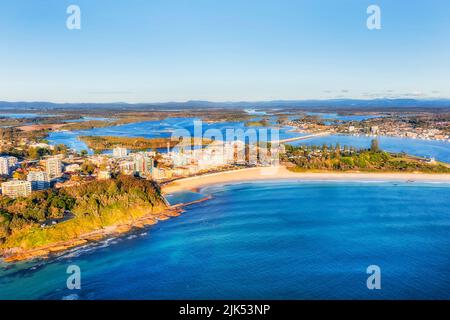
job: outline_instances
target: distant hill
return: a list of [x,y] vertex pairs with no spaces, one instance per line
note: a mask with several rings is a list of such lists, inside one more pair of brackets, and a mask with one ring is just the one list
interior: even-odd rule
[[374,99],[370,100],[354,99],[333,99],[331,100],[284,100],[262,101],[221,102],[199,101],[174,102],[154,103],[144,103],[132,104],[120,102],[112,103],[62,103],[40,102],[8,102],[0,101],[0,110],[34,110],[39,111],[57,109],[90,109],[94,108],[99,109],[158,109],[195,108],[276,108],[329,109],[357,109],[361,108],[370,109],[395,109],[399,108],[412,109],[422,108],[441,109],[450,109],[450,99]]

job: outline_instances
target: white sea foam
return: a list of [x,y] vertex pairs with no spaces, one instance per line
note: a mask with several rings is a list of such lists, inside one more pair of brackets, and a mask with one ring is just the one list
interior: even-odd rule
[[108,247],[119,242],[119,238],[108,238],[99,242],[91,243],[78,247],[69,250],[61,254],[56,260],[67,259],[78,257],[83,254],[91,252],[95,250]]

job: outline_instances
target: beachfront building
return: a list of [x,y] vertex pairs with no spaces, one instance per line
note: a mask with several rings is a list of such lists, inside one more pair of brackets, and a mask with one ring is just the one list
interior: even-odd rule
[[[164,156],[174,168],[179,168],[196,167],[197,171],[208,170],[232,164],[239,163],[239,160],[246,164],[245,148],[245,144],[239,141],[225,142],[217,141],[212,143],[205,148],[200,149],[173,151],[165,155]],[[254,148],[248,148],[247,153],[248,163],[257,165],[257,147]],[[177,175],[181,170],[177,170]]]
[[132,158],[134,163],[134,172],[138,174],[139,176],[143,177],[147,177],[152,175],[152,171],[154,167],[154,162],[153,158],[149,156],[146,152],[138,152],[140,153],[136,153],[132,154]]
[[128,150],[125,148],[119,147],[117,147],[113,149],[113,157],[116,158],[120,158],[127,157],[128,153]]
[[173,176],[181,177],[186,176],[192,175],[198,173],[200,169],[199,168],[197,165],[187,165],[189,166],[177,167],[172,169],[172,172]]
[[173,171],[166,168],[160,168],[154,167],[152,170],[151,177],[152,179],[157,180],[161,180],[168,179],[172,178],[174,172]]
[[48,175],[47,172],[41,171],[30,171],[27,176],[27,180],[31,183],[32,190],[44,190],[50,188],[50,180]]
[[224,156],[227,163],[232,164],[230,163],[237,164],[245,164],[246,162],[245,151],[246,151],[245,144],[243,141],[237,140],[235,141],[230,141],[225,143],[224,148]]
[[47,174],[50,179],[54,179],[60,177],[62,174],[62,163],[60,159],[58,158],[48,158],[50,159],[45,160],[45,166]]
[[2,194],[9,197],[13,198],[22,197],[26,197],[30,195],[32,190],[31,182],[27,181],[18,180],[14,180],[12,181],[4,182],[1,184],[2,190]]
[[222,148],[207,148],[200,151],[201,152],[196,152],[196,158],[198,167],[200,170],[209,169],[215,167],[223,166],[226,162]]

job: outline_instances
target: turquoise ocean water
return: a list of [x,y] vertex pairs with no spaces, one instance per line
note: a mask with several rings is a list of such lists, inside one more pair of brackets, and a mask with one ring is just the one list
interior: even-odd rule
[[[261,182],[209,187],[200,192],[214,196],[211,200],[190,206],[182,216],[158,224],[144,231],[78,249],[47,261],[0,265],[0,299],[272,299],[450,299],[450,210],[448,204],[450,184],[375,182]],[[366,269],[370,264],[381,267],[381,290],[371,291],[366,288]],[[74,264],[81,268],[81,290],[66,289],[67,267]],[[172,201],[187,201],[189,194],[172,195]]]

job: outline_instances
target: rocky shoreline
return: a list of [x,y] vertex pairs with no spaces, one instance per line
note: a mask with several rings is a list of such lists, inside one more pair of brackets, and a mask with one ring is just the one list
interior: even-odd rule
[[140,229],[156,224],[160,221],[167,220],[171,218],[180,216],[183,211],[180,207],[175,208],[170,208],[158,214],[149,214],[135,220],[125,223],[110,226],[84,234],[72,240],[54,243],[31,250],[25,250],[18,248],[11,249],[1,252],[2,260],[5,262],[10,263],[39,258],[40,259],[45,259],[49,258],[54,254],[61,252],[90,243],[99,241],[112,236],[117,236],[125,234],[133,230]]

